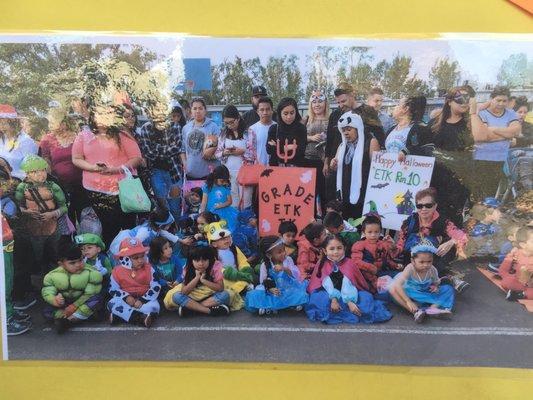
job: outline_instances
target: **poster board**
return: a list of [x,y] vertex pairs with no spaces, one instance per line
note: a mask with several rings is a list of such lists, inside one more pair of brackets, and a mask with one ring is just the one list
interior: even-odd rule
[[382,226],[386,229],[399,230],[404,220],[411,214],[416,211],[414,198],[417,192],[425,188],[429,187],[435,161],[435,157],[409,156],[402,162],[398,161],[398,154],[379,152],[372,157],[363,213],[375,212],[381,216]]
[[316,172],[313,168],[279,167],[271,167],[263,171],[259,179],[259,219],[258,223],[260,236],[277,235],[279,224],[283,221],[291,221],[295,223],[299,232],[313,220],[315,203],[315,190]]

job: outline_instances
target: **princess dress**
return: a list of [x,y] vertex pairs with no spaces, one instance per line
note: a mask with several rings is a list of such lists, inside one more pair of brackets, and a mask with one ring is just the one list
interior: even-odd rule
[[231,206],[216,209],[215,205],[221,204],[226,202],[230,194],[231,196],[231,189],[225,186],[221,186],[215,185],[209,189],[208,189],[206,184],[203,188],[203,192],[207,194],[207,201],[206,210],[216,214],[227,222],[228,229],[232,232],[235,230],[236,226],[238,212],[237,209]]
[[444,309],[452,309],[454,302],[454,290],[452,286],[448,285],[439,285],[437,292],[431,292],[430,287],[436,283],[431,277],[430,270],[422,278],[415,270],[412,277],[411,275],[405,282],[403,288],[406,295],[415,302],[422,306],[435,304]]

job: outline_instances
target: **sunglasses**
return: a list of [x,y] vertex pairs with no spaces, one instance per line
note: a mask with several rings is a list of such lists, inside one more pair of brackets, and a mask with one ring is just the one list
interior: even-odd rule
[[434,203],[418,203],[420,204],[416,204],[416,208],[419,209],[428,208],[426,209],[430,209],[436,204]]
[[460,94],[456,96],[451,100],[458,104],[463,105],[468,103],[470,99],[470,96],[462,94]]

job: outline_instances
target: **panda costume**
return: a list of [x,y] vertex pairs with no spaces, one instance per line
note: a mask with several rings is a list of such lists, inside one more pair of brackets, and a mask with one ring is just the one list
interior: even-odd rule
[[[341,116],[338,122],[338,128],[341,134],[342,142],[337,151],[336,157],[337,163],[337,173],[336,180],[337,198],[342,202],[344,219],[357,218],[362,215],[365,194],[367,185],[371,159],[370,156],[370,146],[372,141],[375,140],[375,145],[379,147],[377,140],[369,132],[365,132],[363,121],[360,116],[352,111],[348,111]],[[351,127],[357,129],[357,136],[355,141],[348,142],[342,130],[347,127]]]

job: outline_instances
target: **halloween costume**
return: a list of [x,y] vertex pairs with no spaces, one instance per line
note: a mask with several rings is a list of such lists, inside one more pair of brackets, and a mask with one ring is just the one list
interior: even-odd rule
[[[309,302],[305,307],[305,311],[310,321],[318,321],[329,324],[348,323],[371,323],[387,321],[393,316],[382,302],[373,298],[372,294],[368,292],[368,285],[354,261],[348,258],[344,258],[338,263],[327,259],[321,267],[318,263],[313,271],[307,290],[310,295]],[[361,316],[354,315],[349,309],[347,302],[354,302],[361,312]],[[338,312],[331,312],[331,301],[335,297],[342,309]]]
[[[157,299],[161,290],[161,287],[154,278],[154,272],[150,264],[146,261],[140,269],[132,270],[132,262],[129,256],[141,253],[145,253],[149,249],[142,246],[142,244],[137,238],[123,239],[118,256],[121,263],[112,270],[109,293],[112,296],[107,305],[107,308],[109,312],[127,322],[129,322],[134,312],[141,313],[145,315],[158,314],[160,309]],[[129,296],[141,301],[142,305],[139,309],[130,306],[125,300]]]
[[[245,307],[247,311],[254,313],[260,309],[277,310],[303,305],[307,303],[309,297],[306,291],[307,281],[300,282],[299,277],[299,271],[290,257],[286,257],[283,262],[283,266],[290,269],[292,276],[284,271],[275,271],[272,265],[268,270],[264,261],[260,267],[260,274],[259,283],[254,290],[247,292],[245,302]],[[280,295],[271,294],[268,290],[274,287],[280,290]]]
[[249,223],[250,219],[257,218],[251,209],[247,208],[239,212],[238,217],[238,224],[235,230],[232,234],[233,242],[243,253],[247,258],[254,257],[258,257],[258,235],[257,228],[250,226]]
[[300,280],[306,280],[310,279],[313,269],[315,265],[318,261],[320,256],[320,249],[315,247],[303,236],[297,243],[298,248],[297,253],[297,264],[300,274]]
[[[499,269],[499,274],[502,278],[501,284],[506,290],[523,291],[526,299],[533,299],[533,257],[527,256],[523,250],[515,248],[505,258]],[[523,279],[524,272],[528,272],[529,279],[527,280]]]

